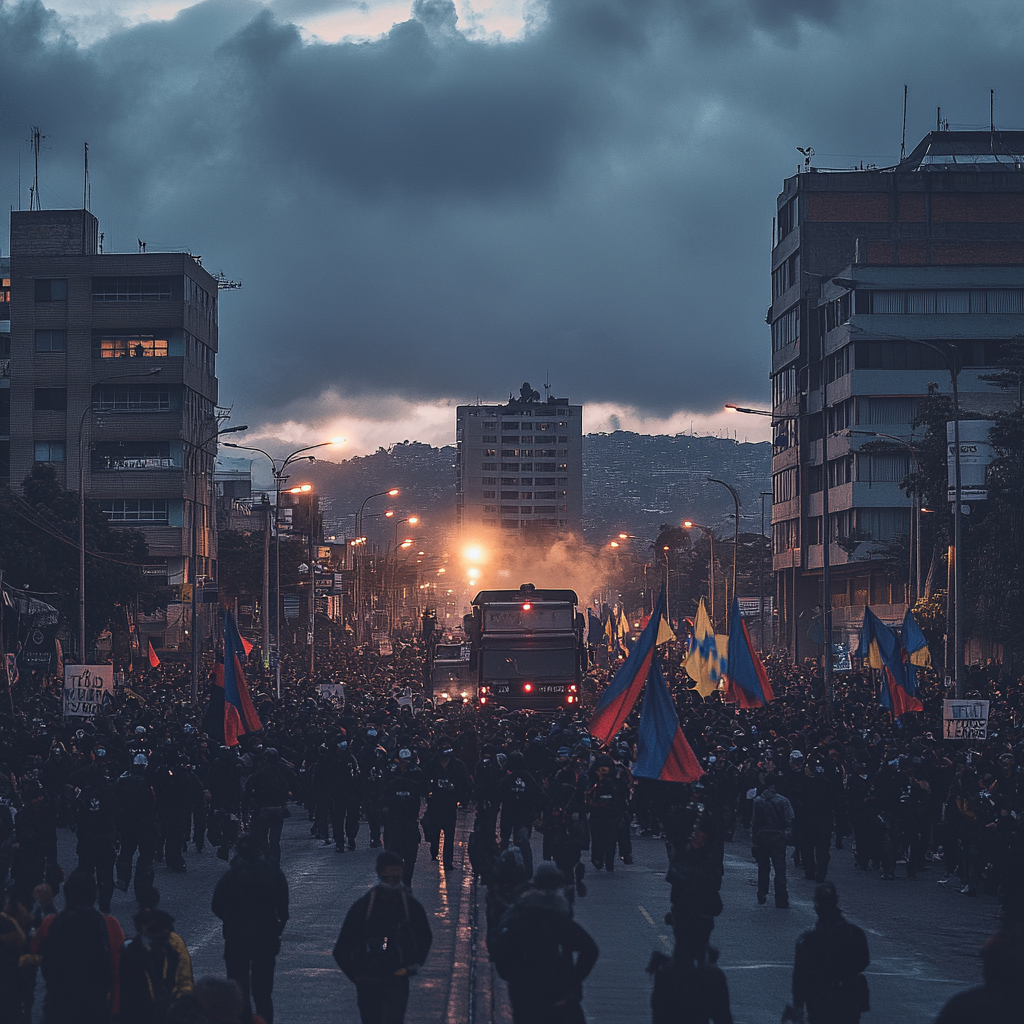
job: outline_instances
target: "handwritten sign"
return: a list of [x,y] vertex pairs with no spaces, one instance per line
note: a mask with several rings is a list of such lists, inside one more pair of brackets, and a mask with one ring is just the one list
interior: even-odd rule
[[943,700],[943,734],[945,739],[956,740],[977,740],[984,741],[987,737],[987,731],[989,712],[989,700]]
[[64,674],[63,711],[65,717],[93,717],[114,698],[114,669],[112,665],[66,665]]
[[341,683],[323,683],[319,685],[319,693],[321,698],[337,700],[344,706],[346,697],[345,684]]

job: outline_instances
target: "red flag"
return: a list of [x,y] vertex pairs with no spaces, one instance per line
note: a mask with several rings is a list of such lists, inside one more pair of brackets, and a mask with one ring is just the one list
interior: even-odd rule
[[251,654],[254,645],[246,639],[244,637],[240,637],[241,643],[245,653],[247,657]]
[[158,668],[161,663],[159,658],[150,640],[148,643],[148,658],[151,668]]

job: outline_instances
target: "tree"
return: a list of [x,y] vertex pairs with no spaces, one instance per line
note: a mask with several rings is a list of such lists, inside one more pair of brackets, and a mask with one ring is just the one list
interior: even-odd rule
[[[5,487],[0,493],[0,563],[7,583],[43,595],[45,600],[56,607],[73,634],[78,632],[79,542],[79,497],[59,484],[54,467],[37,463],[23,483],[24,497]],[[143,574],[149,560],[147,543],[143,534],[134,530],[113,529],[97,502],[85,501],[86,588],[86,650],[103,630],[123,625],[117,610],[133,606],[137,599],[140,609],[151,613],[158,604],[159,594],[150,577]]]

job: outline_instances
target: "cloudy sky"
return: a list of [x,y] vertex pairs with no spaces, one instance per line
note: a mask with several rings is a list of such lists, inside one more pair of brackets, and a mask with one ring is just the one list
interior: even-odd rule
[[729,427],[752,439],[764,437],[764,419],[721,416],[722,402],[767,404],[769,254],[774,198],[797,164],[796,146],[813,146],[822,168],[893,162],[899,155],[902,85],[909,84],[908,150],[934,125],[937,105],[953,126],[987,127],[989,88],[996,88],[996,125],[1023,128],[1024,4],[805,0],[361,0],[210,0],[189,6],[173,0],[0,1],[0,203],[28,208],[30,124],[45,133],[39,188],[45,208],[81,205],[81,143],[90,145],[92,200],[109,251],[189,249],[244,287],[221,296],[221,398],[254,437],[304,443],[344,434],[354,455],[407,438],[450,443],[456,403],[504,398],[525,379],[588,405],[586,429],[671,432]]

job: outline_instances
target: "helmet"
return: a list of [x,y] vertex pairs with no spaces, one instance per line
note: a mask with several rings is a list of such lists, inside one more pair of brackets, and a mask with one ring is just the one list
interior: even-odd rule
[[135,755],[132,765],[144,767],[148,767],[148,757],[143,753],[139,753]]

